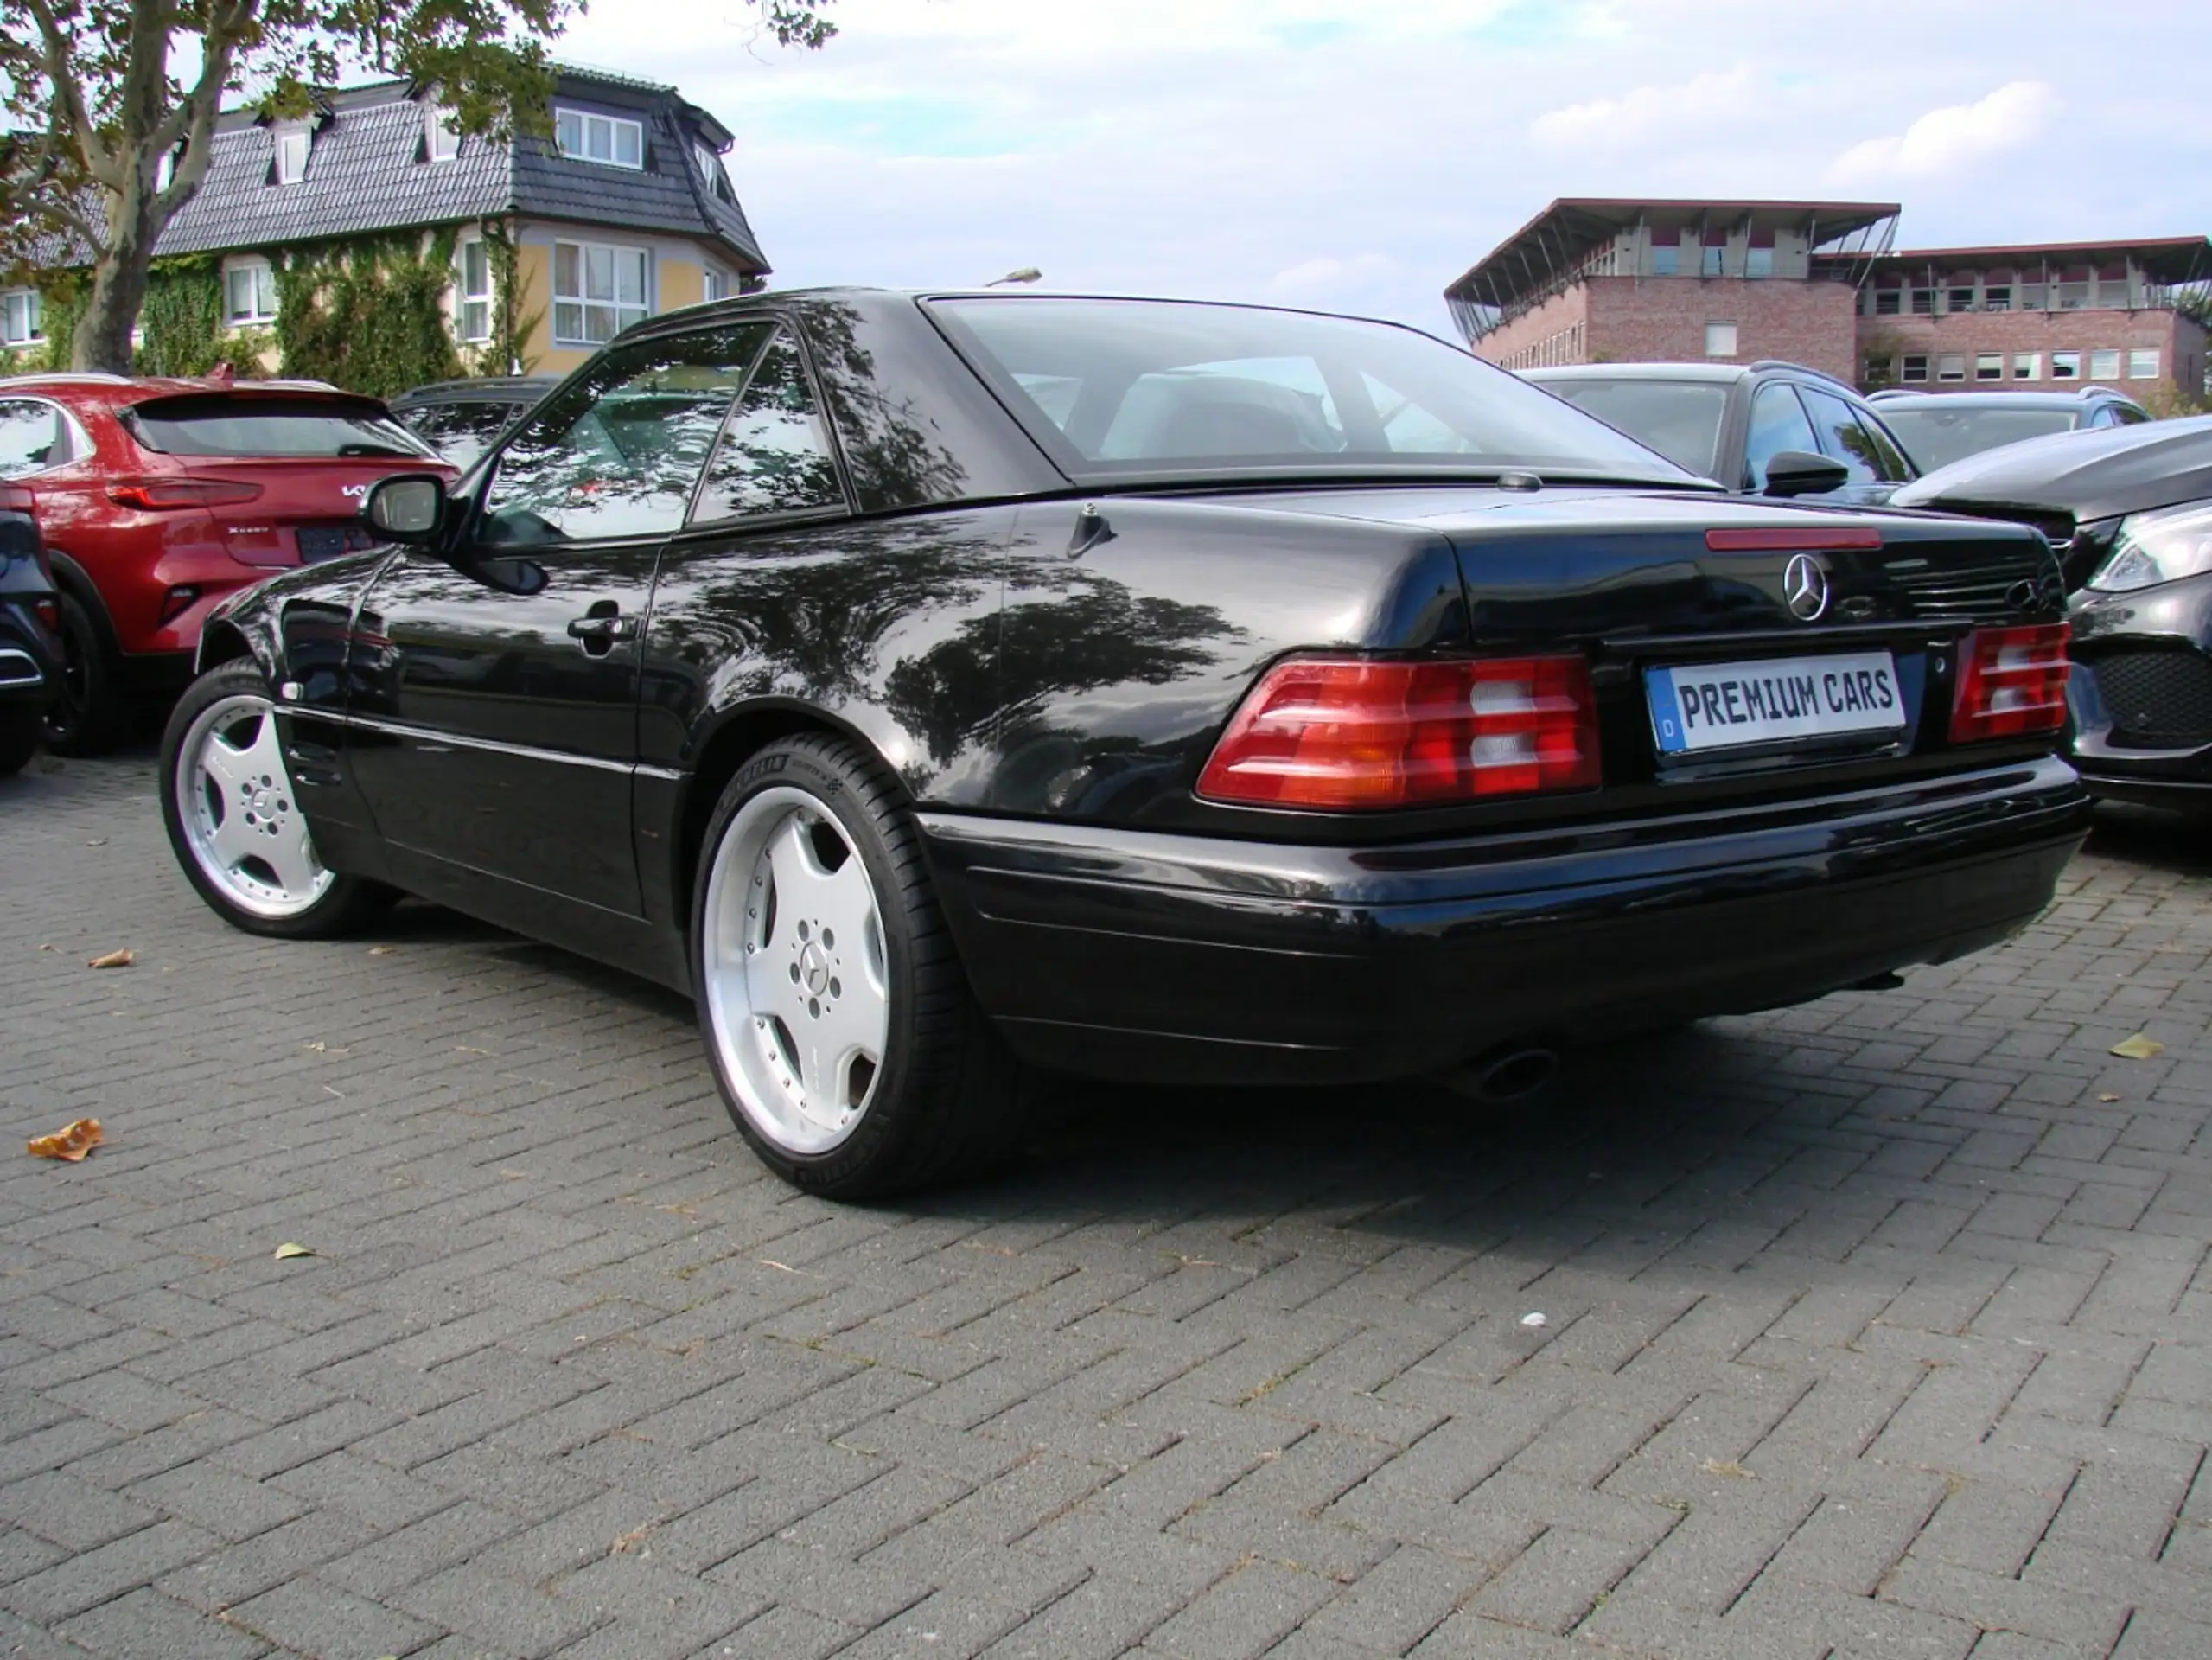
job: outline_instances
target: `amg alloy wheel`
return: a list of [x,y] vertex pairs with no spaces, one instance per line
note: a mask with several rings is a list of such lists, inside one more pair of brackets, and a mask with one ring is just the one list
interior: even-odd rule
[[915,827],[888,771],[851,744],[825,736],[783,739],[758,753],[728,786],[706,832],[694,895],[693,970],[708,1053],[733,1119],[762,1159],[795,1185],[838,1198],[877,1196],[972,1172],[1009,1150],[1020,1132],[1028,1093],[1025,1073],[974,1005],[930,889]]
[[163,808],[174,852],[195,889],[220,916],[246,931],[293,937],[317,937],[347,931],[388,897],[377,884],[335,872],[322,865],[289,774],[275,710],[259,672],[252,663],[218,667],[194,682],[178,703],[164,734],[162,756]]

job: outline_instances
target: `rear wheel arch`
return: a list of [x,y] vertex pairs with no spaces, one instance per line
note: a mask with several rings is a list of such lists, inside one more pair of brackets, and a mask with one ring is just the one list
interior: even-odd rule
[[118,635],[96,583],[84,567],[66,552],[49,546],[46,551],[57,590],[74,599],[88,616],[102,636],[103,644],[112,655],[120,652]]
[[[689,919],[704,836],[725,788],[751,757],[780,738],[813,734],[843,738],[883,762],[895,780],[898,774],[868,735],[818,709],[806,706],[781,704],[743,709],[728,716],[708,737],[687,782],[679,825],[679,858],[673,874],[673,915]],[[899,787],[902,801],[907,796],[902,780]]]

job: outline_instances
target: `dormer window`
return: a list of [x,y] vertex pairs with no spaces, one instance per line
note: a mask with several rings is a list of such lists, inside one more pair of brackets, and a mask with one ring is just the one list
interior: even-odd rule
[[693,148],[694,158],[704,181],[711,193],[721,194],[724,178],[719,154],[711,146],[702,142],[695,142]]
[[564,157],[642,170],[642,124],[638,121],[571,109],[556,110],[556,140],[559,152]]
[[307,169],[310,149],[310,132],[305,123],[277,127],[273,131],[277,184],[290,185],[303,182]]
[[453,111],[433,103],[425,109],[425,137],[427,157],[432,163],[449,162],[457,158],[461,144],[461,136]]

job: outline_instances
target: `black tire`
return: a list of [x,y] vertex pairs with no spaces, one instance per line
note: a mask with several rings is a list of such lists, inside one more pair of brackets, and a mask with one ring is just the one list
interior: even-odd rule
[[42,720],[40,712],[26,707],[0,711],[0,777],[10,777],[21,771],[41,745],[42,739]]
[[[724,788],[701,843],[694,881],[690,950],[704,1045],[727,1110],[756,1155],[784,1180],[807,1192],[839,1200],[877,1198],[979,1175],[1015,1151],[1028,1119],[1036,1082],[976,1004],[933,891],[916,830],[892,775],[875,758],[840,738],[812,735],[778,740],[753,757]],[[710,876],[726,833],[748,800],[770,788],[796,788],[813,797],[813,809],[833,821],[861,862],[877,896],[889,993],[889,1027],[885,1052],[857,1127],[842,1143],[818,1155],[791,1152],[767,1138],[749,1116],[724,1062],[707,994],[705,948]]]
[[63,665],[56,695],[46,712],[43,725],[45,745],[56,755],[86,757],[102,753],[114,743],[120,718],[114,661],[105,631],[88,607],[66,590],[58,596]]
[[257,666],[249,661],[223,665],[197,678],[179,699],[164,730],[160,753],[161,801],[164,821],[175,857],[197,893],[220,918],[245,932],[272,937],[299,939],[330,938],[354,933],[383,910],[395,896],[381,884],[354,876],[335,873],[327,889],[307,909],[283,917],[262,916],[239,905],[203,869],[190,844],[182,817],[179,773],[190,762],[183,752],[187,735],[200,715],[221,699],[246,693],[273,702],[273,693]]

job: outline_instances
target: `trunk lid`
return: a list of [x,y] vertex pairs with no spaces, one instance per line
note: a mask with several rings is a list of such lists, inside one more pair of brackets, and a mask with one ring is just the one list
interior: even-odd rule
[[316,563],[373,546],[376,538],[359,515],[369,488],[396,471],[433,471],[452,479],[449,470],[439,463],[396,463],[389,458],[248,458],[225,460],[193,457],[184,463],[187,478],[230,489],[212,489],[207,510],[232,556],[245,563],[276,566]]

